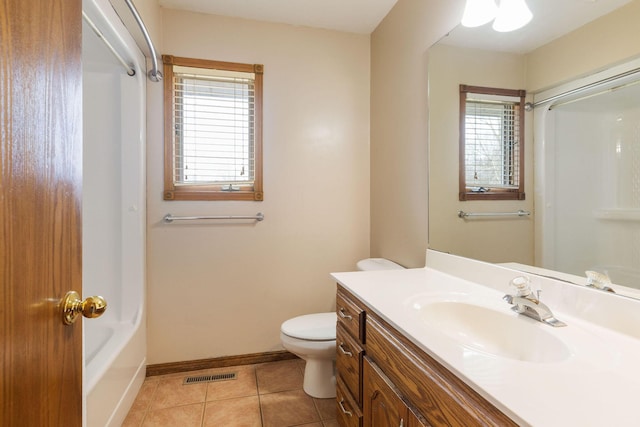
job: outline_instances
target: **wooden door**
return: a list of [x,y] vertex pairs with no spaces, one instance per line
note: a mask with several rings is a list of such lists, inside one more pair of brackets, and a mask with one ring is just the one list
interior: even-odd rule
[[407,427],[409,411],[407,406],[403,401],[393,385],[380,370],[365,357],[363,369],[363,398],[364,402],[363,427]]
[[81,187],[82,181],[81,0],[1,0],[0,5],[0,208],[0,335],[2,345],[0,352],[0,426],[82,426],[82,321],[70,326],[63,325],[57,304],[69,289],[81,292]]

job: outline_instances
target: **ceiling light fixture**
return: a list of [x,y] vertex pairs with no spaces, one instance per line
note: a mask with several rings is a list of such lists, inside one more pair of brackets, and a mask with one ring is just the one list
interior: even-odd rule
[[467,0],[461,23],[466,27],[476,27],[484,25],[494,19],[493,30],[500,32],[507,32],[516,30],[526,25],[532,18],[532,14],[524,0],[499,0],[499,6],[496,6],[496,0]]
[[485,24],[491,21],[496,17],[498,9],[494,0],[467,0],[461,23],[466,27],[477,27]]
[[526,25],[532,18],[532,13],[525,2],[525,0],[501,0],[495,20],[492,27],[495,31],[502,32],[507,32],[516,30]]

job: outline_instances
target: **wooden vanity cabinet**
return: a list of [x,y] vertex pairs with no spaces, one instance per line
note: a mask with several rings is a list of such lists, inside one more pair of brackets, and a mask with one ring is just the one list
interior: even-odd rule
[[363,348],[365,317],[365,312],[361,303],[346,291],[339,288],[336,299],[337,326],[336,331],[336,379],[337,393],[336,393],[338,420],[342,427],[360,427],[362,423],[362,365],[364,352]]
[[367,313],[366,334],[366,350],[368,358],[379,367],[395,386],[404,399],[412,404],[431,426],[458,426],[462,427],[483,426],[518,426],[513,421],[456,376],[377,316]]
[[365,357],[363,365],[363,393],[365,397],[363,405],[363,427],[391,426],[396,427],[429,427],[429,425],[418,418],[414,411],[402,397],[399,391],[395,386],[374,363]]
[[[337,305],[338,314],[337,337],[337,384],[338,422],[343,427],[429,427],[452,426],[466,427],[483,426],[517,427],[516,423],[417,346],[374,313],[338,284]],[[357,359],[345,358],[339,346],[342,341],[348,352],[359,355]]]

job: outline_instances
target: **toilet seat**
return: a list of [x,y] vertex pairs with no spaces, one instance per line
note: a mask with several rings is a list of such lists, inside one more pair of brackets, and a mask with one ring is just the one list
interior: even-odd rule
[[334,311],[329,313],[320,313],[304,315],[293,318],[286,321],[281,325],[281,331],[283,334],[293,338],[310,341],[331,341],[336,339],[336,327],[337,317]]

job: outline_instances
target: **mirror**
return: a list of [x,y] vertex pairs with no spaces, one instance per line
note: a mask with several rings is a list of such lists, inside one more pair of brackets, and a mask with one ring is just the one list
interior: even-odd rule
[[[620,295],[640,297],[640,165],[640,150],[637,139],[637,124],[640,119],[640,95],[636,92],[613,91],[590,102],[575,101],[562,106],[570,97],[560,97],[558,101],[539,104],[540,100],[584,85],[586,81],[600,79],[599,74],[612,74],[619,68],[640,67],[637,23],[640,16],[640,0],[561,1],[553,0],[526,0],[535,17],[528,26],[510,33],[496,33],[489,24],[476,28],[458,27],[429,49],[429,248],[494,263],[508,263],[512,267],[581,284],[587,284],[585,271],[593,270],[610,275]],[[527,90],[527,99],[537,107],[525,114],[525,200],[458,201],[459,84],[488,87]],[[459,211],[483,216],[459,217]],[[587,139],[594,135],[599,142],[587,143]],[[599,129],[587,127],[593,123],[603,124]],[[572,95],[577,99],[584,98],[584,93]],[[640,80],[640,72],[631,79]]]

